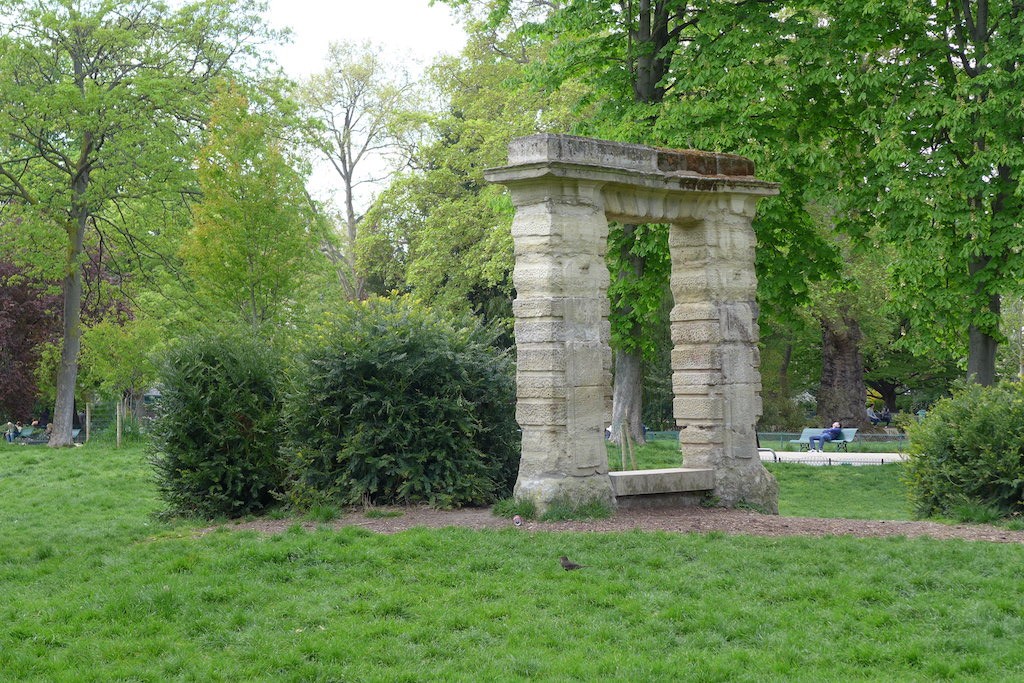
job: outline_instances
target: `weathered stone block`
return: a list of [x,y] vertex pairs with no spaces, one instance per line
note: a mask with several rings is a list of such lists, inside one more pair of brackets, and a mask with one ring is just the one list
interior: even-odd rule
[[524,470],[529,474],[538,475],[546,471],[558,471],[565,468],[569,460],[569,445],[567,432],[564,427],[525,425],[522,430],[522,447],[523,461],[520,466],[521,474]]
[[[760,389],[760,373],[758,368],[749,362],[730,362],[730,360],[723,360],[723,374],[726,382],[731,384],[742,385],[755,385]],[[723,358],[728,359],[728,354],[725,354]]]
[[670,333],[671,339],[674,344],[714,344],[722,342],[725,338],[720,323],[716,320],[692,320],[690,321],[676,321],[671,324]]
[[604,346],[601,342],[570,342],[567,346],[566,384],[571,387],[594,387],[603,390],[604,370],[603,366]]
[[677,224],[670,225],[668,240],[670,251],[682,248],[701,247],[707,247],[713,242],[706,227],[701,221],[697,223],[683,225]]
[[562,208],[579,212],[603,214],[603,195],[601,191],[601,183],[582,178],[571,178],[563,176],[558,178],[523,178],[523,182],[516,183],[516,191],[511,194],[517,217],[521,211],[528,214],[539,209],[551,216],[557,216]]
[[721,306],[723,334],[725,340],[749,343],[756,343],[758,339],[758,330],[752,305],[745,302],[733,303]]
[[525,476],[521,470],[513,492],[515,500],[529,500],[533,502],[538,512],[542,514],[555,502],[578,505],[596,502],[614,507],[615,501],[608,473],[584,476],[562,475],[550,472],[539,474],[535,476]]
[[572,466],[571,473],[575,476],[586,476],[592,474],[608,474],[608,454],[604,443],[603,430],[596,431],[590,438],[572,440],[570,445]]
[[563,380],[563,374],[549,376],[529,377],[517,376],[517,389],[516,393],[518,399],[566,399],[566,387]]
[[[728,385],[726,405],[727,411],[727,420],[738,428],[753,434],[751,416],[759,414],[757,410],[758,399],[753,385],[745,384]],[[740,426],[745,424],[745,428]]]
[[710,346],[687,346],[673,349],[671,353],[671,366],[674,371],[687,370],[718,370],[722,368],[722,348]]
[[702,246],[684,247],[678,247],[670,252],[673,270],[678,272],[688,269],[701,269],[718,260],[717,254],[713,247]]
[[533,318],[562,318],[565,298],[543,297],[526,298],[521,296],[513,301],[513,313],[517,320]]
[[700,423],[689,420],[684,420],[685,424],[679,424],[679,444],[707,445],[724,443],[726,436],[726,431],[721,422],[711,423]]
[[535,259],[518,259],[513,271],[513,282],[517,291],[530,294],[534,297],[544,294],[555,298],[563,292],[564,272],[561,263],[551,259]]
[[692,397],[678,397],[673,400],[673,415],[678,420],[696,421],[717,420],[723,419],[724,415],[723,399],[715,397],[705,397],[696,396]]
[[681,442],[682,463],[684,467],[718,469],[724,456],[724,447],[720,444],[694,444]]
[[674,322],[681,321],[717,321],[721,318],[720,307],[718,304],[706,302],[692,302],[674,305],[670,313],[670,321]]
[[528,425],[537,426],[565,426],[567,418],[567,402],[563,400],[548,400],[519,398],[517,395],[516,416],[517,423],[524,427]]
[[609,312],[610,304],[606,294],[598,297],[599,292],[594,292],[588,297],[568,297],[563,300],[563,315],[566,320],[591,323],[595,325],[601,326],[607,323],[607,317]]
[[514,139],[509,145],[509,166],[552,161],[582,165],[617,168],[638,171],[653,172],[657,170],[657,153],[652,147],[565,135],[538,134]]
[[518,344],[542,343],[599,344],[602,340],[602,326],[600,322],[579,322],[565,319],[561,320],[539,320],[523,319],[515,323],[514,330],[515,338]]
[[670,279],[670,287],[676,301],[680,303],[689,303],[703,301],[711,298],[721,290],[723,285],[722,279],[719,271],[712,267],[701,267],[673,273]]
[[517,367],[520,372],[565,372],[567,360],[567,352],[564,344],[560,343],[548,344],[531,344],[521,343],[517,342]]
[[701,388],[706,392],[711,388],[721,384],[724,378],[722,372],[718,371],[690,370],[674,371],[672,375],[672,383],[674,392],[679,393],[690,393],[696,388]]
[[723,373],[729,383],[752,383],[760,381],[760,377],[754,351],[750,346],[742,344],[730,344],[722,347],[721,353]]
[[725,300],[751,300],[756,294],[756,275],[752,268],[742,267],[734,267],[724,271],[723,276],[720,280],[721,286],[719,293]]

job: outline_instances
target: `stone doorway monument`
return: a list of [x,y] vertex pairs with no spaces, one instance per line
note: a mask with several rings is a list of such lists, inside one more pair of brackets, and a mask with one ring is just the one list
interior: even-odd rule
[[686,150],[669,150],[568,136],[544,134],[515,139],[509,146],[509,165],[486,172],[487,180],[508,186],[516,213],[512,225],[515,253],[515,336],[518,356],[516,418],[522,430],[522,456],[515,491],[516,499],[532,499],[541,511],[557,498],[578,503],[597,499],[614,504],[615,494],[609,473],[603,432],[610,418],[611,364],[608,290],[609,274],[604,261],[609,222],[668,224],[672,264],[671,285],[674,302],[671,317],[674,416],[678,427],[682,464],[708,482],[704,487],[724,505],[749,504],[777,513],[777,485],[758,458],[755,426],[761,410],[753,220],[758,199],[779,193],[776,184],[756,180],[752,161],[738,156]]

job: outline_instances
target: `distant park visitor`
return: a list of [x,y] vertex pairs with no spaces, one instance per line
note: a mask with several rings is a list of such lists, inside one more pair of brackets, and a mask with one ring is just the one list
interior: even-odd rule
[[[840,422],[837,421],[832,423],[831,427],[826,429],[819,435],[809,436],[809,452],[823,452],[824,443],[837,439],[842,438],[842,431]],[[816,440],[819,445],[815,448]]]

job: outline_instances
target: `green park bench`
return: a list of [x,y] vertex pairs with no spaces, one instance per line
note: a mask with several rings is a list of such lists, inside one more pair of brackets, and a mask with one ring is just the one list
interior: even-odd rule
[[[800,451],[807,451],[809,448],[809,443],[810,437],[820,435],[826,430],[823,428],[805,428],[798,439],[792,439],[790,442],[798,445]],[[853,442],[858,430],[842,428],[842,438],[833,440],[827,443],[835,444],[837,451],[848,452],[848,444]]]
[[[30,426],[24,426],[19,435],[15,440],[16,443],[29,444],[44,444],[48,442],[49,438],[44,429]],[[72,440],[77,442],[82,429],[72,429]]]

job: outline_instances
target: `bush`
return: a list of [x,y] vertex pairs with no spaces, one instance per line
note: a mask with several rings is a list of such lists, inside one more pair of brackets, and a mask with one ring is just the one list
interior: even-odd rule
[[277,387],[281,366],[275,354],[256,340],[214,335],[189,338],[172,349],[160,362],[161,399],[153,430],[151,461],[156,469],[159,491],[173,513],[236,517],[259,511],[272,504],[285,476],[278,451],[281,410]]
[[921,423],[908,425],[910,452],[905,474],[916,512],[921,515],[962,516],[963,510],[992,508],[1005,516],[1020,512],[1024,495],[1024,384],[1005,382],[992,387],[964,384],[958,386],[953,396],[936,402]]
[[293,392],[286,403],[293,468],[289,497],[296,505],[322,504],[324,497],[348,504],[361,502],[379,504],[425,502],[438,507],[486,504],[510,493],[518,467],[518,436],[514,419],[514,368],[508,355],[494,350],[491,336],[471,319],[450,323],[405,299],[376,299],[344,307],[300,355]]

